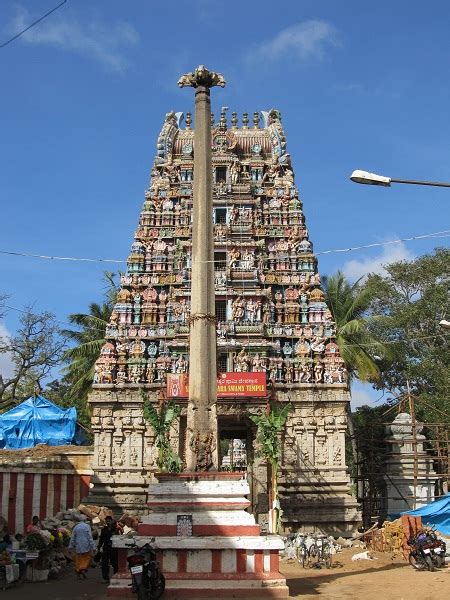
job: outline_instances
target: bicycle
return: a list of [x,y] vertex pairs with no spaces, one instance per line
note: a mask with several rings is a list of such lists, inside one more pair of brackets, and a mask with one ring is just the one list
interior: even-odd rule
[[328,568],[330,568],[332,564],[331,546],[326,538],[317,537],[315,542],[310,547],[308,552],[309,558],[309,563],[311,563],[311,566],[315,565],[319,565],[322,563]]
[[301,544],[297,546],[297,559],[303,568],[308,564],[309,560],[309,555],[308,550],[306,545],[303,541]]

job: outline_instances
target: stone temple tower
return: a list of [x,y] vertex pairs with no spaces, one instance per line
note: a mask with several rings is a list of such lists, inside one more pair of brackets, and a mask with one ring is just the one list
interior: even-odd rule
[[[345,439],[349,398],[346,371],[334,338],[335,327],[325,301],[299,195],[295,182],[279,110],[255,112],[251,121],[245,112],[239,125],[235,111],[228,123],[226,109],[222,109],[218,123],[212,118],[212,152],[215,301],[218,373],[235,373],[235,381],[252,371],[265,374],[269,392],[251,396],[218,395],[217,410],[219,465],[230,469],[230,448],[240,447],[239,468],[246,463],[251,491],[251,508],[262,525],[268,512],[266,464],[254,457],[254,425],[247,415],[261,411],[270,397],[282,403],[291,402],[292,408],[283,436],[283,454],[279,485],[285,530],[312,529],[345,534],[353,529],[359,517],[355,500],[350,494],[345,459]],[[195,365],[189,365],[192,193],[194,177],[194,136],[191,113],[180,113],[168,112],[157,142],[157,152],[128,263],[96,368],[95,382],[89,398],[95,442],[94,474],[91,501],[122,509],[144,510],[146,489],[156,468],[153,432],[143,418],[141,388],[156,402],[163,395],[175,396],[183,411],[170,437],[175,451],[186,458],[186,395],[182,391],[184,378]]]

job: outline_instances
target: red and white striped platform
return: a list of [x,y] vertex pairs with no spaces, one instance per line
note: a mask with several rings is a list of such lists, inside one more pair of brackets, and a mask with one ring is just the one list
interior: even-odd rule
[[[150,485],[148,502],[151,512],[141,520],[135,540],[139,547],[150,541],[157,550],[157,556],[166,580],[165,598],[203,598],[213,595],[223,598],[287,598],[289,594],[286,581],[279,571],[279,550],[284,547],[280,536],[261,536],[253,516],[244,510],[249,504],[246,496],[249,492],[248,481],[239,473],[206,472],[208,473],[158,474],[159,483]],[[130,596],[130,591],[126,560],[130,541],[119,536],[114,539],[114,545],[119,548],[119,572],[111,581],[108,591],[109,596]],[[177,519],[178,515],[192,515],[192,535],[177,535]]]

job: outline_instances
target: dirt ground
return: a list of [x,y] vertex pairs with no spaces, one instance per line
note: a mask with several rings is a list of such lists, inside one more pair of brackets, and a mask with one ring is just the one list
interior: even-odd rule
[[432,573],[416,571],[400,557],[394,558],[390,555],[376,552],[371,553],[376,560],[352,562],[351,557],[362,550],[354,548],[345,550],[333,556],[333,566],[329,569],[302,568],[296,561],[283,561],[281,570],[287,579],[291,598],[334,600],[409,600],[416,598],[423,600],[448,600],[450,596],[450,571],[448,567]]
[[[362,550],[358,549],[350,549],[333,556],[334,564],[331,569],[303,569],[296,561],[283,561],[281,570],[286,577],[290,592],[290,598],[334,600],[410,600],[414,598],[422,600],[448,600],[450,596],[450,568],[431,573],[414,571],[404,560],[379,553],[372,554],[379,560],[352,562],[350,556]],[[76,579],[73,570],[69,567],[61,579],[39,583],[18,583],[16,586],[0,592],[0,600],[107,600],[105,585],[101,581],[100,568],[90,570],[86,581]]]

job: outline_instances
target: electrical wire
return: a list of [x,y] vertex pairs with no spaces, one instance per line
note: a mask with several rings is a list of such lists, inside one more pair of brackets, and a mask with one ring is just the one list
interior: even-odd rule
[[315,255],[321,255],[333,253],[341,253],[382,246],[399,243],[406,241],[411,241],[420,239],[435,238],[441,238],[450,237],[450,230],[444,230],[444,231],[426,234],[382,242],[375,243],[341,249],[335,249],[317,252],[316,251]]
[[[424,234],[387,241],[368,244],[341,249],[332,249],[313,253],[315,256],[333,253],[343,253],[347,252],[399,243],[406,241],[412,241],[426,239],[437,239],[450,237],[450,229],[438,232]],[[127,260],[98,258],[78,257],[68,257],[48,255],[43,255],[20,252],[12,251],[0,250],[0,254],[7,255],[30,258],[78,262],[94,262],[105,263],[126,264]],[[217,262],[213,260],[204,262]]]
[[0,254],[10,255],[31,258],[35,258],[51,260],[69,261],[82,262],[96,262],[109,263],[124,264],[128,261],[125,260],[113,259],[91,258],[75,257],[66,257],[47,255],[42,255],[26,253],[10,251],[0,251]]
[[39,23],[49,16],[67,2],[67,0],[63,0],[62,2],[46,13],[28,26],[23,30],[18,33],[8,40],[0,45],[0,49],[3,48],[21,36],[26,32]]

